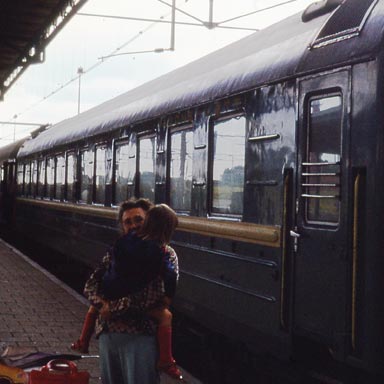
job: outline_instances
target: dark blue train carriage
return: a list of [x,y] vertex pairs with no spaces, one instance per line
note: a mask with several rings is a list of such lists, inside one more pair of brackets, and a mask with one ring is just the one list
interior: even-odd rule
[[115,237],[116,206],[128,197],[139,196],[170,204],[179,213],[180,225],[173,241],[180,258],[181,276],[175,309],[187,318],[242,344],[248,350],[280,357],[309,355],[309,351],[320,351],[331,360],[366,373],[384,374],[384,303],[382,299],[384,266],[383,250],[384,185],[383,64],[384,0],[329,0],[319,2],[298,14],[74,117],[58,123],[23,144],[17,155],[17,183],[16,214],[11,224],[14,230],[93,266]]

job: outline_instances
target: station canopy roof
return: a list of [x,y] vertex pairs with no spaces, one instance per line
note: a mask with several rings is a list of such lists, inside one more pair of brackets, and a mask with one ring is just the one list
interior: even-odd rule
[[36,63],[40,63],[44,61],[44,50],[47,45],[67,22],[87,0],[2,0],[0,3],[0,100],[2,100],[5,93],[16,80],[30,64]]

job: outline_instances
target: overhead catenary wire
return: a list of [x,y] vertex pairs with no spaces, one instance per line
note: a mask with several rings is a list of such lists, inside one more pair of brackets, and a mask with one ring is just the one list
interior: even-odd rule
[[[139,20],[153,22],[148,27],[141,31],[140,31],[126,42],[108,54],[99,58],[99,60],[88,68],[84,69],[81,75],[78,74],[46,95],[36,102],[17,114],[19,116],[26,113],[51,97],[58,93],[69,85],[76,81],[78,81],[79,77],[88,73],[102,64],[109,58],[129,54],[152,53],[158,53],[168,51],[173,49],[158,48],[151,50],[146,50],[133,52],[119,53],[122,49],[130,44],[159,23],[165,22],[166,23],[172,23],[172,21],[164,20],[164,17],[169,15],[169,14],[162,16],[158,19],[136,19]],[[258,13],[274,8],[298,1],[299,0],[290,0],[264,8],[226,20],[217,23],[213,23],[215,27],[220,28],[249,30],[258,31],[258,29],[226,26],[224,27],[220,25],[236,19]],[[137,18],[131,18],[118,16],[78,13],[79,16],[92,16],[114,18],[124,18],[134,20]],[[202,24],[195,24],[200,25],[207,26],[208,23],[184,11],[179,8],[175,7],[175,9],[196,20]],[[195,25],[194,23],[180,22],[176,24]],[[157,0],[160,2],[172,7],[172,5],[162,0]]]
[[299,1],[297,0],[289,0],[270,6],[241,15],[216,23],[219,28],[221,25],[222,24],[236,20],[240,18],[246,17],[251,15],[265,11],[278,7],[291,3]]
[[[105,18],[134,21],[154,22],[159,23],[172,24],[172,20],[158,19],[160,20],[148,18],[140,18],[124,16],[111,15],[91,13],[78,13],[79,16]],[[224,29],[242,30],[247,31],[253,31],[255,32],[260,30],[257,28],[252,28],[233,26],[226,26],[216,25],[217,28]],[[176,21],[175,24],[185,26],[199,27],[206,26],[201,23],[197,23],[182,21]],[[296,1],[298,0],[293,0]]]
[[104,57],[104,60],[99,60],[95,63],[86,69],[83,69],[82,73],[77,75],[73,77],[65,83],[61,85],[57,88],[36,102],[32,104],[21,112],[17,113],[18,117],[25,113],[29,111],[59,92],[66,87],[79,79],[79,76],[82,76],[91,71],[105,62],[105,59],[112,57],[118,52],[134,41],[140,37],[146,32],[155,26],[155,22],[143,30],[138,32],[138,33],[123,44],[115,49],[109,54]]
[[[236,27],[222,26],[222,24],[242,18],[258,13],[275,8],[291,3],[299,1],[297,0],[287,0],[283,2],[257,10],[241,15],[223,21],[217,22],[213,22],[213,0],[210,0],[210,4],[209,21],[207,22],[202,20],[191,14],[186,12],[179,8],[175,7],[176,10],[181,13],[199,22],[199,24],[194,24],[192,25],[204,26],[209,29],[218,28],[244,29],[246,28]],[[157,0],[160,2],[170,7],[174,6],[163,0]],[[254,29],[248,28],[251,30],[256,30]]]

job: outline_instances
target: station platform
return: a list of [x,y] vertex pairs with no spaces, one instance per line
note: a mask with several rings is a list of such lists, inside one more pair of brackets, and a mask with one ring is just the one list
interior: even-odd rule
[[[13,247],[0,239],[0,343],[9,347],[24,348],[33,352],[41,352],[65,354],[73,354],[70,344],[78,338],[88,306],[87,300],[47,271]],[[91,374],[90,384],[101,384],[98,357],[86,357],[75,361],[79,370],[86,370]],[[98,355],[98,347],[97,340],[93,337],[90,347],[89,356]],[[183,370],[185,381],[192,384],[202,383]],[[160,384],[170,384],[176,382],[166,375],[162,375]]]

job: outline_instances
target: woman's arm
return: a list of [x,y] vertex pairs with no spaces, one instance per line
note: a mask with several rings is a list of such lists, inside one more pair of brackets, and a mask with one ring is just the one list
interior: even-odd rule
[[102,305],[101,301],[102,297],[100,290],[102,279],[105,273],[109,269],[111,262],[111,257],[108,252],[103,258],[101,263],[94,271],[86,282],[83,292],[84,296],[90,301],[91,305],[95,306],[96,308],[100,309]]

